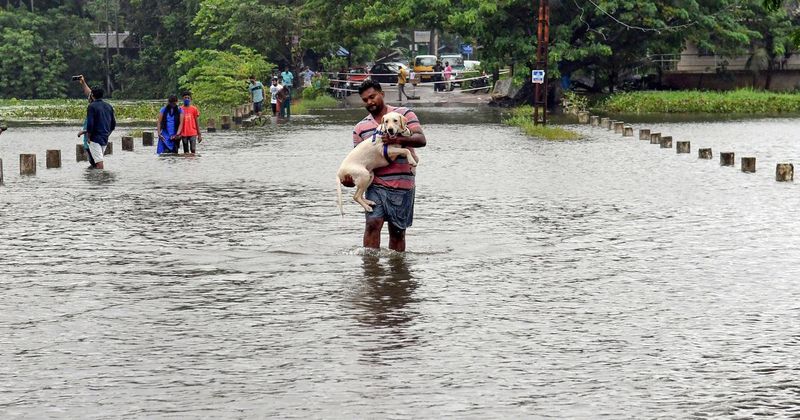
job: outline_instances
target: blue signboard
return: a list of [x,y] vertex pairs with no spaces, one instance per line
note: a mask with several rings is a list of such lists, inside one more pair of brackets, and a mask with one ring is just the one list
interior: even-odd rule
[[473,53],[473,49],[471,45],[472,44],[462,44],[461,49],[462,47],[462,53],[467,54],[471,54]]

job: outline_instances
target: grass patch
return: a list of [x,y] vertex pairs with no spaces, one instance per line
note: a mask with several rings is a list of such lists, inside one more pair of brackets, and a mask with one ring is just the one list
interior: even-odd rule
[[521,106],[513,109],[510,117],[502,120],[505,124],[521,128],[524,133],[532,137],[548,140],[576,140],[582,137],[577,133],[563,128],[551,126],[534,125],[532,115],[534,109],[530,106]]
[[[39,100],[13,100],[0,100],[0,119],[12,121],[51,120],[57,121],[66,120],[82,121],[85,117],[88,103],[85,99]],[[115,110],[115,115],[118,120],[125,121],[137,121],[154,120],[162,104],[154,101],[122,101],[108,100]]]
[[759,114],[800,113],[800,94],[767,92],[748,89],[742,89],[734,91],[718,92],[694,91],[652,91],[619,93],[611,96],[594,109],[600,112],[637,114],[648,113],[726,113]]
[[[29,122],[27,121],[81,122],[85,119],[88,102],[84,99],[62,99],[32,100],[0,99],[0,121]],[[154,127],[160,108],[165,105],[167,101],[139,100],[112,100],[107,100],[114,108],[118,122],[151,122]],[[339,101],[328,95],[323,95],[313,99],[298,99],[292,103],[292,114],[306,114],[310,110],[338,107]],[[233,106],[211,103],[199,103],[195,105],[199,108],[201,115],[199,123],[201,127],[205,127],[209,118],[214,118],[219,123],[221,115],[233,116]],[[131,130],[128,135],[136,137],[142,136],[140,130]],[[269,102],[266,110],[269,114]]]

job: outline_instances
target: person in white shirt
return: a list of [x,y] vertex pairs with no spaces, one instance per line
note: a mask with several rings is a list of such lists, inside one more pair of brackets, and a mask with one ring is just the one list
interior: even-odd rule
[[271,107],[273,116],[276,116],[278,108],[278,103],[277,96],[278,92],[284,87],[278,83],[278,77],[273,77],[269,90],[271,94]]

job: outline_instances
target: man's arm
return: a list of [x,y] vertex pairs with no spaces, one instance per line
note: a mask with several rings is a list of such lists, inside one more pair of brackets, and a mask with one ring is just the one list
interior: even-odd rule
[[91,89],[87,84],[83,75],[81,75],[79,80],[83,91],[87,97],[92,94],[91,93]]
[[113,107],[111,107],[111,116],[110,131],[114,131],[116,127],[116,125],[115,112]]
[[184,117],[185,112],[181,112],[180,114],[179,121],[179,125],[176,133],[174,137],[181,137],[183,131]]

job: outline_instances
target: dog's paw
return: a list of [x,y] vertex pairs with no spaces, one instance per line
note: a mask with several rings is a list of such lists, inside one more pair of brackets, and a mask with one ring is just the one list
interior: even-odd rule
[[368,205],[366,206],[364,206],[365,212],[369,213],[373,212],[373,210],[372,206]]
[[419,164],[418,163],[417,161],[409,161],[410,166],[415,167]]
[[364,200],[368,205],[373,206],[376,204],[375,202],[367,199]]

